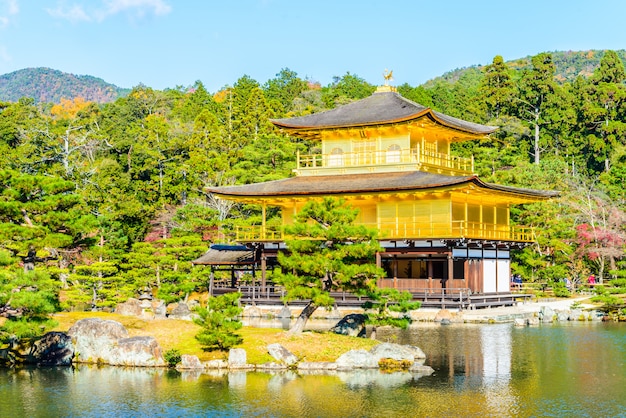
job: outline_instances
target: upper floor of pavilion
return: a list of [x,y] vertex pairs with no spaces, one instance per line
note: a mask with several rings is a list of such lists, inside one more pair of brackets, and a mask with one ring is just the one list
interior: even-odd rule
[[450,175],[470,175],[474,173],[474,159],[452,155],[451,145],[462,141],[486,139],[497,127],[469,122],[440,113],[405,98],[398,94],[392,86],[381,86],[372,96],[323,112],[299,117],[271,120],[274,125],[290,135],[306,139],[320,141],[320,152],[307,155],[298,154],[295,172],[298,176],[395,172],[400,171],[421,171]]

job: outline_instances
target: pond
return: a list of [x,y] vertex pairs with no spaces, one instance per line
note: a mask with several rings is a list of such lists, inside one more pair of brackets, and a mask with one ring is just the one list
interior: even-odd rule
[[25,417],[171,417],[189,416],[206,417],[443,417],[454,416],[473,417],[544,416],[609,417],[626,416],[626,324],[589,322],[545,324],[537,327],[515,327],[511,324],[452,325],[422,324],[402,332],[377,333],[379,340],[418,345],[427,355],[426,363],[435,369],[434,375],[421,377],[405,373],[384,374],[376,371],[304,375],[291,372],[273,374],[250,372],[202,374],[160,369],[131,369],[108,367],[87,367],[40,369],[0,370],[0,416]]

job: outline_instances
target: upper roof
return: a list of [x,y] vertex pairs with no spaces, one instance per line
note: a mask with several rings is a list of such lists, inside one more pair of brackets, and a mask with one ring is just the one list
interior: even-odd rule
[[505,186],[484,182],[474,175],[470,176],[452,176],[416,171],[401,172],[316,176],[315,177],[301,176],[279,180],[245,185],[208,188],[207,191],[229,198],[245,200],[297,196],[315,196],[349,194],[357,193],[361,194],[395,192],[405,192],[435,190],[445,188],[456,188],[473,185],[480,189],[509,194],[512,198],[516,197],[522,201],[534,201],[557,196],[560,192],[528,189]]
[[495,131],[497,127],[478,124],[455,118],[433,110],[405,98],[395,92],[377,92],[368,97],[336,108],[331,110],[304,116],[298,117],[271,120],[276,126],[287,130],[296,135],[300,131],[379,125],[399,123],[422,118],[428,118],[437,123],[449,128],[473,134],[487,134]]

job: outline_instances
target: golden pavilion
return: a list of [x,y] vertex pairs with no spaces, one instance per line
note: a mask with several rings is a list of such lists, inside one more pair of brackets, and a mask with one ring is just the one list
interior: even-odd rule
[[474,159],[452,155],[452,143],[484,139],[498,128],[469,122],[443,114],[402,97],[392,86],[384,85],[369,97],[327,111],[305,116],[272,120],[276,127],[291,136],[319,141],[321,153],[309,155],[298,155],[294,177],[261,183],[207,189],[220,198],[262,206],[263,225],[237,231],[238,243],[261,248],[262,267],[285,246],[279,229],[272,229],[266,223],[267,207],[281,208],[283,226],[291,223],[295,215],[309,199],[331,196],[341,197],[351,206],[359,209],[358,223],[378,228],[382,250],[376,262],[387,270],[387,278],[380,281],[379,286],[408,290],[468,289],[470,293],[491,293],[510,292],[510,253],[534,240],[531,228],[511,225],[510,210],[512,205],[535,202],[557,196],[557,192],[516,188],[484,182],[474,175]]

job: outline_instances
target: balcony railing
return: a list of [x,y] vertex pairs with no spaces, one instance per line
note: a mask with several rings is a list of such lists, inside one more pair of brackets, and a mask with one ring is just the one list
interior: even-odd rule
[[418,169],[423,165],[460,173],[473,173],[474,167],[473,158],[467,158],[455,156],[444,153],[427,151],[418,146],[412,149],[403,149],[382,151],[360,152],[348,152],[336,154],[325,154],[297,155],[297,170],[305,172],[308,170],[352,168],[369,167],[409,166]]
[[[428,224],[399,221],[384,221],[377,224],[363,224],[379,230],[379,239],[385,240],[434,239],[453,239],[457,238],[519,242],[532,242],[536,240],[532,227],[518,226],[506,226],[460,221],[449,223],[432,223]],[[239,226],[236,230],[236,240],[242,242],[280,242],[290,238],[285,236],[280,227],[245,226]]]

